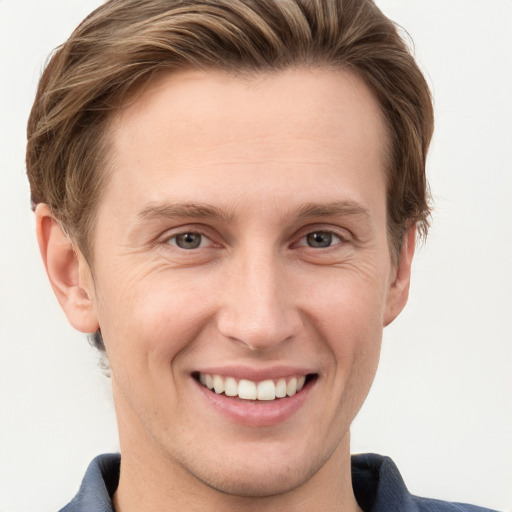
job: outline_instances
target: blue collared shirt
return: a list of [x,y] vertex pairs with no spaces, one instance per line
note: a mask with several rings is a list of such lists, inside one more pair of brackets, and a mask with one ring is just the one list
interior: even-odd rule
[[[366,512],[489,512],[491,510],[470,505],[423,498],[411,495],[408,491],[397,467],[390,458],[374,454],[352,455],[352,479],[355,496],[361,508]],[[116,454],[107,454],[96,457],[90,464],[85,475],[78,493],[68,505],[59,512],[114,512],[112,497],[118,485],[120,466],[120,456]]]

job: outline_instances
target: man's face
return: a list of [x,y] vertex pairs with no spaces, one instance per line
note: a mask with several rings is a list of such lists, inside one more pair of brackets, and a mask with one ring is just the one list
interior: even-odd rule
[[[112,155],[113,172],[99,207],[93,245],[94,261],[90,292],[109,358],[123,454],[160,466],[164,464],[222,491],[251,495],[265,495],[292,489],[315,475],[333,470],[348,453],[348,430],[370,387],[376,369],[383,327],[398,313],[392,303],[396,268],[391,264],[386,233],[385,126],[374,98],[362,81],[348,72],[299,69],[247,79],[196,71],[178,73],[161,78],[118,115],[113,126]],[[259,382],[263,400],[253,400]],[[291,396],[281,397],[286,385]]]

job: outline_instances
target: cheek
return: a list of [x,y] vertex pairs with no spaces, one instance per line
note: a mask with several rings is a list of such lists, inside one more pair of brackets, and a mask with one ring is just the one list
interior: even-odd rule
[[203,282],[201,289],[194,285],[195,281],[179,279],[175,274],[171,280],[168,272],[161,271],[150,274],[125,276],[122,281],[114,276],[110,279],[111,286],[98,290],[98,318],[109,357],[113,366],[119,361],[124,366],[139,366],[140,371],[147,370],[147,365],[158,361],[168,367],[176,356],[192,342],[203,327],[209,316],[209,306],[203,298],[208,284]]
[[338,372],[341,372],[346,380],[354,378],[359,379],[373,373],[378,361],[382,336],[382,316],[380,301],[371,307],[372,303],[361,299],[361,297],[352,297],[339,303],[336,313],[329,327],[330,335],[330,349],[334,355]]
[[360,272],[350,273],[346,272],[330,280],[329,284],[325,283],[323,293],[317,292],[309,294],[311,322],[317,332],[321,334],[330,358],[329,365],[335,366],[337,385],[342,386],[358,383],[354,388],[354,396],[360,396],[359,388],[365,396],[375,373],[380,353],[387,287],[384,279],[378,277],[379,273],[369,274],[363,280]]
[[332,311],[331,340],[330,348],[334,355],[337,376],[339,385],[343,387],[344,396],[351,401],[350,407],[357,409],[361,406],[369,390],[377,369],[381,347],[385,298],[385,287],[377,280],[364,283],[360,281],[351,288],[346,282],[346,293],[339,294],[336,309]]
[[[315,312],[316,316],[328,325],[333,324],[343,328],[339,331],[351,337],[357,337],[366,338],[370,332],[382,329],[388,287],[387,280],[387,269],[381,268],[374,264],[362,265],[356,266],[348,265],[342,268],[331,269],[323,275],[314,275],[309,277],[309,286],[302,285],[302,290],[295,291],[302,294],[309,310]],[[303,284],[308,281],[304,275]]]

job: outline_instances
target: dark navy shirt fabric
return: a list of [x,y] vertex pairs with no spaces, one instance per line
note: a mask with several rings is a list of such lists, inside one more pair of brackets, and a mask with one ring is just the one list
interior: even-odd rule
[[[374,454],[352,455],[352,477],[355,496],[361,508],[366,512],[485,512],[490,510],[471,505],[455,503],[417,497],[410,494],[396,466],[390,458]],[[118,485],[120,464],[120,457],[117,453],[97,456],[91,463],[88,468],[78,493],[72,501],[59,512],[114,512],[113,504],[111,499]]]

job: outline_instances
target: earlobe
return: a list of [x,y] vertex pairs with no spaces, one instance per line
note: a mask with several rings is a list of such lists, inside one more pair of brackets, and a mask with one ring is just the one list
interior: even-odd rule
[[50,282],[55,294],[71,325],[78,330],[85,333],[95,332],[98,328],[98,323],[95,310],[93,281],[89,267],[86,260],[79,250],[74,248],[72,242],[63,230],[60,224],[52,215],[46,204],[39,204],[35,210],[37,236],[41,254]]
[[384,326],[389,325],[398,315],[403,309],[407,303],[409,291],[411,272],[411,267],[415,249],[416,235],[416,227],[414,226],[409,229],[404,237],[394,275],[388,293],[384,318]]

